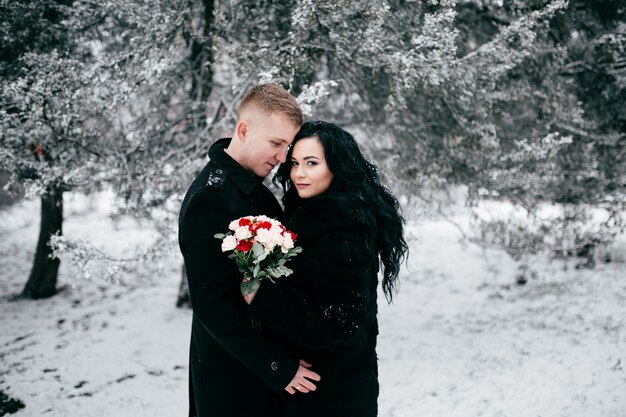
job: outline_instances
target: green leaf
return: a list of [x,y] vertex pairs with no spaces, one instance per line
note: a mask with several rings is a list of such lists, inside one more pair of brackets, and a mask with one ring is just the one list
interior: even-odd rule
[[257,242],[255,242],[252,247],[252,251],[256,259],[255,263],[259,263],[267,257],[267,254],[264,249],[263,245]]
[[248,295],[258,290],[260,286],[260,281],[254,278],[249,281],[240,283],[240,288],[243,295]]

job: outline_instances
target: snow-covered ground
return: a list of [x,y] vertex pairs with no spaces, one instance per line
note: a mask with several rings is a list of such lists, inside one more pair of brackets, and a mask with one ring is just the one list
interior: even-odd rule
[[[381,295],[379,348],[381,393],[379,401],[381,417],[540,417],[626,417],[626,264],[600,264],[593,270],[576,270],[571,263],[535,257],[530,265],[537,276],[522,287],[514,285],[517,266],[505,253],[459,242],[460,231],[448,221],[433,219],[410,224],[411,256],[393,305],[386,305]],[[159,276],[127,277],[125,288],[94,279],[72,286],[72,271],[62,266],[59,283],[66,288],[52,299],[33,301],[9,299],[20,292],[28,276],[38,231],[39,203],[30,200],[0,211],[0,391],[26,404],[15,416],[184,416],[187,411],[187,356],[191,312],[174,307],[180,276],[181,258],[175,252]],[[104,248],[119,250],[152,235],[130,221],[115,228],[107,218],[106,194],[87,204],[84,198],[70,195],[66,207],[67,218],[64,228],[65,236],[92,240]],[[467,212],[457,207],[450,216],[462,227],[467,224]]]

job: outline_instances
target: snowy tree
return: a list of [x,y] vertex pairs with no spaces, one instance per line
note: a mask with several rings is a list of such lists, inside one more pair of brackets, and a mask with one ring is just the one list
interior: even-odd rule
[[[380,163],[383,176],[400,193],[420,196],[426,188],[462,184],[468,187],[471,204],[484,197],[507,198],[531,210],[543,201],[573,204],[606,202],[613,195],[612,209],[617,214],[623,198],[624,171],[623,98],[624,9],[618,1],[606,0],[589,5],[581,0],[526,1],[468,0],[390,1],[233,0],[211,1],[164,0],[153,2],[47,0],[39,3],[15,2],[3,10],[2,31],[2,168],[14,173],[11,186],[26,185],[30,193],[57,199],[47,205],[60,208],[62,192],[72,188],[88,192],[109,186],[116,192],[118,212],[151,221],[161,237],[139,257],[148,263],[175,249],[177,208],[187,185],[204,164],[209,144],[232,129],[236,106],[249,86],[264,81],[278,81],[297,95],[307,116],[327,119],[360,133],[362,147]],[[133,270],[134,262],[117,261],[86,244],[60,237],[61,222],[41,231],[43,252],[51,234],[56,253],[86,268],[93,259],[112,264],[111,277]]]
[[[41,207],[41,228],[34,265],[24,291],[25,296],[36,298],[52,295],[56,290],[56,280],[59,260],[49,258],[50,250],[47,244],[50,235],[62,232],[62,194],[66,186],[57,180],[44,180],[36,167],[48,165],[54,156],[40,143],[34,130],[35,126],[29,126],[30,132],[16,128],[16,124],[25,122],[24,109],[32,106],[29,98],[20,104],[11,100],[11,96],[19,93],[15,90],[11,90],[10,84],[16,81],[25,70],[26,65],[20,62],[23,56],[33,55],[38,52],[51,53],[57,48],[64,49],[68,41],[59,24],[63,17],[59,10],[60,5],[55,2],[44,2],[39,5],[19,3],[1,9],[1,36],[2,42],[0,71],[2,75],[3,90],[1,115],[2,127],[0,158],[0,167],[13,173],[13,180],[40,181]],[[44,120],[39,120],[39,129],[43,124]],[[29,84],[23,83],[24,88],[30,88]]]
[[[480,106],[489,105],[480,125],[491,126],[492,146],[476,152],[466,152],[465,181],[477,199],[481,195],[510,199],[524,208],[533,220],[530,229],[542,230],[541,245],[537,246],[534,239],[518,239],[520,234],[539,236],[531,230],[521,230],[515,221],[506,229],[490,236],[507,236],[519,242],[516,252],[532,252],[536,247],[547,248],[558,254],[578,255],[585,258],[584,265],[593,265],[598,254],[596,249],[611,242],[624,228],[625,189],[626,181],[624,118],[620,103],[625,99],[623,61],[623,52],[626,40],[623,23],[626,10],[619,2],[609,1],[593,2],[575,1],[559,4],[553,2],[546,6],[541,2],[525,3],[471,2],[466,3],[460,25],[465,34],[466,58],[476,55],[469,47],[484,42],[476,51],[489,45],[489,33],[504,32],[519,22],[509,18],[526,11],[535,16],[558,5],[558,10],[521,39],[511,38],[512,44],[518,51],[525,40],[532,40],[526,53],[496,82],[477,102]],[[558,204],[561,215],[548,221],[537,214],[545,203]],[[602,206],[604,212],[598,225],[590,225],[592,211]],[[486,229],[501,228],[500,223],[481,223]]]
[[168,160],[179,161],[177,155],[190,150],[183,146],[186,124],[202,119],[204,109],[187,104],[185,82],[194,83],[194,90],[202,97],[211,92],[207,85],[196,80],[200,68],[189,61],[189,56],[197,58],[205,48],[199,46],[191,16],[192,4],[175,0],[147,4],[121,1],[110,1],[97,4],[83,1],[11,2],[11,7],[3,8],[2,43],[7,46],[2,64],[2,151],[0,158],[2,168],[14,174],[8,188],[25,185],[30,194],[42,197],[42,227],[33,269],[23,295],[34,298],[49,296],[55,292],[58,259],[50,259],[50,235],[61,235],[62,193],[73,188],[87,192],[100,189],[104,184],[114,187],[124,204],[120,207],[146,217],[151,206],[164,204],[168,197],[158,192],[177,180],[163,171],[180,168],[183,172],[194,168],[185,164],[181,167],[168,166]]

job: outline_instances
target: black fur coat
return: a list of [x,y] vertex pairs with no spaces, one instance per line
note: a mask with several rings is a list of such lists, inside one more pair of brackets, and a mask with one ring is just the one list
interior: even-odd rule
[[378,391],[376,346],[377,328],[377,287],[378,255],[375,247],[376,221],[367,205],[348,195],[335,193],[321,195],[304,201],[290,216],[286,226],[298,235],[295,245],[302,246],[303,252],[286,264],[295,271],[291,276],[264,282],[250,306],[250,315],[264,326],[264,331],[277,334],[295,355],[313,364],[313,370],[321,375],[317,391],[305,394],[283,394],[283,407],[285,416],[363,417],[376,416]]

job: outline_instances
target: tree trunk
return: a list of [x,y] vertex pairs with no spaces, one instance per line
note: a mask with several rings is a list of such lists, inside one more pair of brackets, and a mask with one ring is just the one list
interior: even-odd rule
[[[213,53],[214,14],[215,0],[202,0],[204,11],[203,17],[204,25],[201,37],[190,39],[191,47],[190,63],[193,75],[190,95],[190,99],[201,102],[205,102],[211,94],[213,83],[213,70],[212,66],[214,58]],[[191,304],[185,268],[183,264],[178,296],[176,306],[180,308],[191,308]],[[206,122],[206,117],[201,117],[196,130],[200,131]]]
[[191,302],[190,298],[188,285],[186,271],[184,263],[182,267],[181,282],[179,288],[178,298],[176,303],[176,307],[181,308],[191,308]]
[[192,86],[190,94],[192,99],[201,102],[205,102],[211,94],[213,83],[213,70],[212,66],[214,58],[213,53],[213,41],[212,37],[214,29],[213,25],[214,15],[215,0],[203,0],[204,12],[203,18],[204,25],[201,37],[194,37],[191,41],[191,49],[190,62],[193,76],[192,81]]
[[40,232],[33,266],[27,283],[22,293],[22,297],[34,299],[50,297],[57,292],[56,286],[60,259],[50,259],[52,251],[48,243],[51,236],[57,233],[62,234],[63,208],[63,192],[60,188],[54,187],[47,190],[45,194],[41,197],[41,219]]

